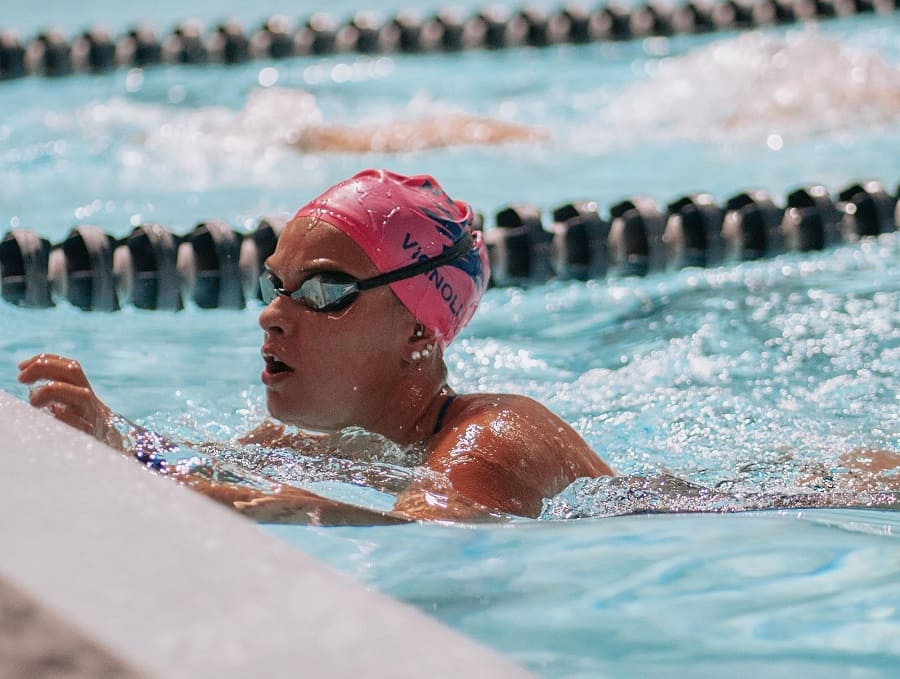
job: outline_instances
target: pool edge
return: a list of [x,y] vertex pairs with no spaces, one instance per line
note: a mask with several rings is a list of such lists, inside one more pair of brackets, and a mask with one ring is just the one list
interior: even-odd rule
[[197,677],[294,676],[306,670],[318,677],[525,677],[531,675],[503,657],[411,607],[366,588],[224,508],[168,480],[156,476],[102,444],[0,390],[0,452],[4,467],[0,490],[0,575],[125,663],[154,677]]

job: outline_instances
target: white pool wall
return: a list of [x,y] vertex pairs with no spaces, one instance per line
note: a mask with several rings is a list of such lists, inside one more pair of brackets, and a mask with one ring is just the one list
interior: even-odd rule
[[157,476],[110,448],[0,390],[0,575],[128,664],[150,676],[181,678],[314,677],[448,677],[525,677],[530,675],[504,658],[409,606],[370,590],[272,536],[248,520],[166,478]]

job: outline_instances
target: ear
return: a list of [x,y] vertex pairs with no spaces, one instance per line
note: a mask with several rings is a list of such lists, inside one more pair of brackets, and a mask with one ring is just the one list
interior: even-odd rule
[[438,345],[435,333],[432,329],[426,328],[420,323],[417,322],[414,327],[407,340],[406,349],[406,356],[412,363],[416,363],[428,358],[436,353]]

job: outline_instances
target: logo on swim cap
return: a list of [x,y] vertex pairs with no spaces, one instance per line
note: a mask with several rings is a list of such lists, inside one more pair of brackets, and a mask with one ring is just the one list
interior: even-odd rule
[[472,230],[472,210],[466,203],[452,200],[432,177],[426,175],[409,177],[383,170],[365,170],[329,189],[300,209],[294,217],[313,216],[340,229],[358,244],[382,273],[405,266],[412,262],[436,257],[448,251],[467,234],[471,235],[474,248],[451,262],[427,273],[390,284],[392,291],[417,320],[434,331],[441,346],[446,346],[471,318],[486,287],[490,272],[486,248],[480,233]]
[[[444,247],[444,252],[452,248],[463,236],[466,231],[470,229],[470,219],[463,225],[449,216],[443,217],[426,209],[422,209],[424,213],[436,223],[436,227],[439,232],[450,240],[450,244]],[[463,271],[475,281],[476,285],[480,285],[484,276],[484,268],[476,246],[474,248],[452,262],[447,266],[453,266]]]

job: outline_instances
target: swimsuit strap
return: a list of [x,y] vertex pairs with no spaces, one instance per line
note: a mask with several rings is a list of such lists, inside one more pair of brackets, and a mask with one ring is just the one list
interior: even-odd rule
[[447,397],[441,407],[439,411],[435,427],[432,435],[436,434],[442,429],[444,418],[450,406],[457,397],[455,394]]

